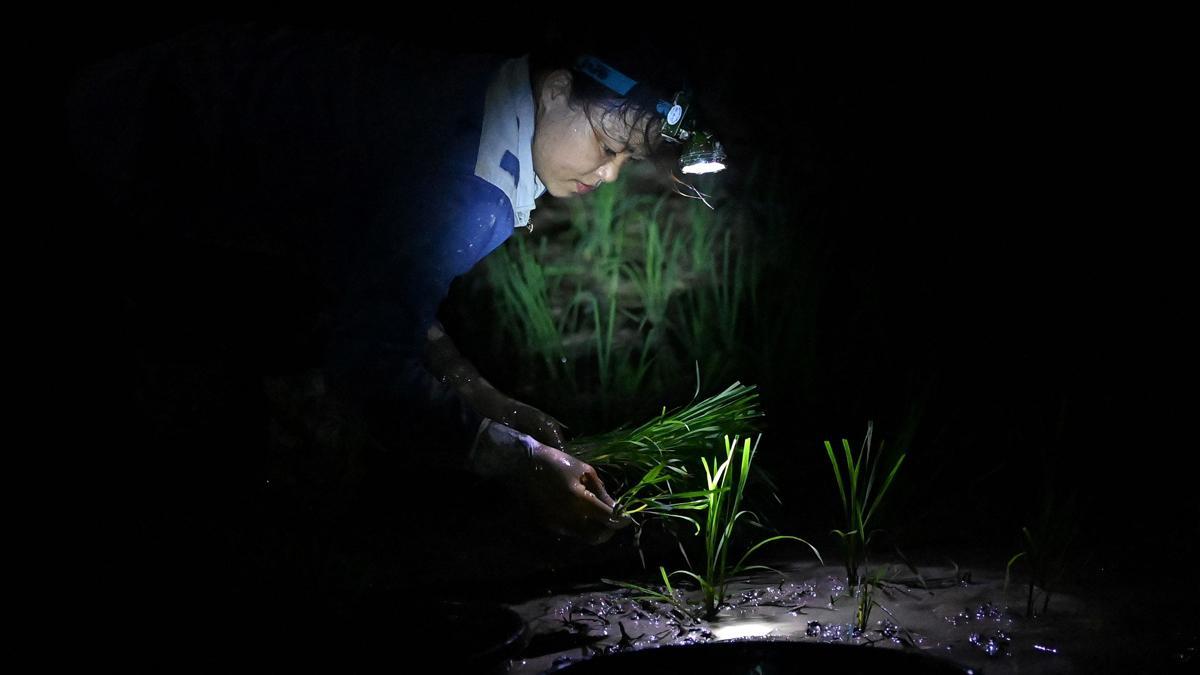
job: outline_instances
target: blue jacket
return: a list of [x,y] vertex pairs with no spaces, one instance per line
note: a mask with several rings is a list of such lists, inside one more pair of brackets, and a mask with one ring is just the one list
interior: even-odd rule
[[320,365],[360,397],[387,401],[387,407],[421,405],[425,387],[417,368],[426,333],[451,282],[506,240],[527,215],[542,188],[531,167],[532,103],[525,61],[482,56],[434,55],[350,36],[250,27],[199,31],[102,63],[80,77],[68,103],[73,145],[83,168],[113,206],[129,236],[113,265],[126,267],[129,287],[145,309],[146,340],[190,350],[220,349],[248,367],[282,371]]

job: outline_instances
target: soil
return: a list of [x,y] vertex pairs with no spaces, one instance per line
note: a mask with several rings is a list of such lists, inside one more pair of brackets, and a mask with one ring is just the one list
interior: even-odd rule
[[[1026,617],[1028,586],[1018,577],[1004,590],[1004,570],[940,566],[918,566],[919,577],[906,567],[895,563],[882,568],[889,582],[874,594],[878,604],[870,613],[868,629],[860,633],[853,628],[856,603],[845,595],[843,568],[818,563],[785,563],[773,565],[783,575],[766,573],[730,584],[725,605],[714,620],[693,622],[668,603],[636,599],[637,593],[612,586],[596,585],[536,598],[513,606],[528,623],[531,641],[522,658],[512,662],[509,673],[538,673],[606,653],[721,640],[785,640],[858,645],[865,649],[919,650],[985,673],[1188,672],[1195,667],[1196,626],[1173,614],[1167,602],[1150,601],[1148,589],[1134,584],[1105,584],[1052,594],[1046,614]],[[679,592],[679,597],[696,607],[697,594]],[[1034,594],[1038,611],[1044,596],[1039,588]]]

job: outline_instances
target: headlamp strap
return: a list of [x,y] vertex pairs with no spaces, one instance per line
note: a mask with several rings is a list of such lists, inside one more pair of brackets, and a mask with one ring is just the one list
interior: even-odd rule
[[621,96],[626,96],[633,87],[637,85],[637,82],[596,58],[589,56],[581,56],[576,63],[576,69],[595,80],[609,89]]

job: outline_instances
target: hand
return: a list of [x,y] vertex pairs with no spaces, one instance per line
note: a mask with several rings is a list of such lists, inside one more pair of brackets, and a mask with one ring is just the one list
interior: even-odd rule
[[505,397],[503,402],[495,406],[497,414],[493,419],[505,425],[527,434],[546,445],[561,450],[565,447],[564,434],[565,425],[554,418],[538,409],[510,398]]
[[602,543],[611,538],[616,531],[630,524],[629,518],[614,518],[613,510],[614,502],[593,467],[562,451],[540,443],[533,451],[533,468],[524,482],[527,487],[526,494],[542,524],[552,531],[594,544]]
[[471,460],[476,471],[485,475],[505,478],[518,495],[532,506],[536,518],[551,531],[592,543],[601,543],[608,540],[616,531],[630,523],[628,518],[613,519],[614,503],[594,469],[589,465],[562,451],[544,444],[506,425],[492,421],[485,426]]

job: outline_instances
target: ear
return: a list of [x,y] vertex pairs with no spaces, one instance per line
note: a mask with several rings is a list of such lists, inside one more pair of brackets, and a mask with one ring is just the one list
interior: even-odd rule
[[571,92],[572,78],[570,71],[562,69],[550,72],[543,81],[539,97],[540,103],[545,107],[551,108],[566,105]]

